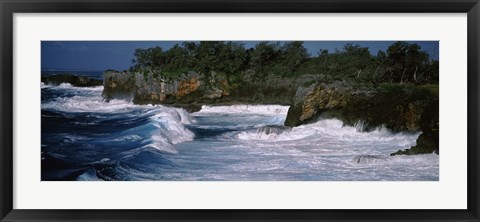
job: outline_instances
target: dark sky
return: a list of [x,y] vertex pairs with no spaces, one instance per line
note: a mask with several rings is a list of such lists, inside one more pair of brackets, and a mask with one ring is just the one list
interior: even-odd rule
[[[41,41],[41,60],[42,70],[50,69],[57,70],[104,70],[109,69],[124,70],[130,67],[135,48],[146,48],[159,46],[164,49],[168,49],[177,43],[181,45],[182,41]],[[369,47],[371,53],[376,55],[379,50],[385,51],[394,41],[305,41],[304,45],[309,51],[311,55],[317,55],[320,49],[328,49],[331,53],[337,49],[342,49],[346,43],[356,43],[364,47]],[[420,45],[422,49],[428,52],[432,58],[438,60],[439,56],[439,52],[438,41],[410,41],[410,43],[416,43]],[[254,47],[259,41],[243,41],[246,48]]]

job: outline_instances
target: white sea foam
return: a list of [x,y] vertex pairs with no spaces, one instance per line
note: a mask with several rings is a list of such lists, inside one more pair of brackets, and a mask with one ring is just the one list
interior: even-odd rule
[[103,92],[104,87],[100,85],[101,86],[87,87],[74,87],[78,90],[85,91],[90,91]]
[[245,131],[240,133],[236,136],[241,140],[264,140],[273,141],[278,139],[281,134],[285,133],[291,130],[289,128],[274,126],[263,126],[256,129],[257,130]]
[[60,89],[65,90],[65,89],[69,90],[88,91],[103,91],[104,88],[103,85],[96,86],[90,87],[77,87],[73,86],[69,83],[61,83],[58,85],[54,85],[46,84],[43,82],[41,82],[41,87],[42,89],[45,88]]
[[151,120],[154,121],[154,125],[159,129],[152,137],[156,144],[162,144],[166,143],[171,144],[175,144],[179,143],[193,140],[194,134],[185,127],[184,124],[188,124],[189,122],[188,114],[182,109],[172,108],[168,108],[164,107],[159,113],[151,117]]
[[70,135],[66,134],[68,135],[63,136],[63,142],[67,143],[71,143],[84,140],[88,139],[87,137],[74,135]]
[[72,88],[73,86],[69,83],[61,83],[61,85],[60,83],[58,87],[61,88]]
[[360,155],[353,158],[352,161],[355,164],[377,164],[382,163],[388,161],[388,157],[387,156],[379,155]]
[[194,115],[200,115],[216,113],[227,114],[252,114],[269,115],[273,116],[278,115],[286,116],[287,112],[288,112],[289,106],[275,105],[242,105],[220,106],[210,106],[204,105],[200,111],[195,113]]
[[169,144],[163,137],[157,137],[153,140],[155,140],[155,143],[145,145],[141,148],[149,148],[158,150],[162,152],[170,153],[174,154],[178,153],[178,152],[173,145]]
[[164,107],[162,106],[160,112],[156,112],[155,118],[164,117],[168,117],[175,120],[176,121],[178,121],[183,124],[190,124],[195,121],[191,118],[191,117],[188,112],[183,109],[179,108]]
[[54,100],[42,103],[42,109],[50,109],[59,111],[64,112],[95,112],[100,113],[123,112],[132,110],[139,107],[132,104],[132,103],[125,100],[120,100],[114,99],[109,102],[105,102],[101,96],[103,90],[103,86],[91,87],[74,87],[68,83],[63,83],[58,86],[50,86],[48,87],[54,90],[62,90],[66,92],[71,92],[76,94],[72,97],[65,97],[61,96],[54,99]]
[[335,119],[325,119],[311,124],[307,124],[292,128],[291,130],[279,130],[273,133],[269,132],[256,130],[239,133],[237,138],[243,140],[257,140],[280,141],[284,141],[297,140],[309,137],[315,137],[314,140],[319,139],[334,139],[338,141],[342,141],[357,142],[361,141],[368,142],[394,142],[401,146],[409,144],[418,137],[419,133],[391,133],[388,129],[381,127],[369,132],[364,132],[357,127],[345,126],[342,121]]
[[94,168],[92,168],[86,171],[82,174],[77,177],[77,181],[99,181],[101,180],[97,177],[96,172]]
[[48,85],[43,82],[41,82],[41,89],[53,87],[50,85]]
[[124,136],[121,137],[117,138],[116,138],[110,141],[118,142],[121,141],[138,141],[142,139],[142,137],[138,135],[128,135]]
[[278,134],[274,133],[269,134],[259,133],[253,133],[243,132],[239,134],[238,133],[238,138],[242,140],[275,140],[278,136]]
[[[263,167],[268,168],[275,164],[288,165],[289,168],[302,169],[307,172],[335,172],[335,176],[331,178],[326,173],[321,180],[381,180],[387,178],[391,180],[414,180],[420,178],[427,180],[435,180],[438,170],[438,155],[434,154],[409,156],[390,156],[391,153],[401,149],[409,148],[415,144],[419,133],[394,133],[381,127],[369,132],[363,132],[352,126],[346,126],[338,119],[324,119],[317,122],[292,128],[278,127],[273,130],[265,130],[266,127],[239,133],[226,133],[228,138],[239,141],[243,141],[244,145],[240,145],[248,154],[259,157],[263,156],[275,159],[275,161],[267,161]],[[232,167],[240,168],[242,172],[252,170],[248,165],[241,164]],[[422,172],[412,173],[414,168],[423,170]],[[292,180],[290,178],[278,177],[274,179]]]
[[[435,163],[438,159],[438,154],[430,154],[406,155],[398,155],[394,156],[386,155],[362,155],[356,156],[352,159],[352,163],[358,165],[412,165],[425,164],[425,162],[430,162]],[[435,164],[431,164],[434,166]]]
[[123,100],[119,100],[115,99],[108,102],[103,101],[102,97],[97,97],[78,95],[79,96],[67,97],[59,97],[52,101],[47,102],[42,104],[42,109],[51,109],[64,112],[90,112],[103,113],[122,112],[127,112],[138,107],[127,101]]

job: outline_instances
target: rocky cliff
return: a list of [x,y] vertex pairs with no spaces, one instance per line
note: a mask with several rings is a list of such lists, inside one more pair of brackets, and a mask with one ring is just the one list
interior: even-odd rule
[[252,72],[247,72],[243,73],[243,79],[232,84],[227,78],[219,74],[212,72],[208,76],[194,72],[187,72],[175,78],[170,78],[152,73],[126,72],[120,72],[108,71],[104,73],[104,86],[103,97],[107,100],[115,98],[133,98],[133,102],[137,104],[169,104],[194,110],[206,104],[236,104],[241,103],[252,104],[277,104],[290,105],[297,89],[298,85],[305,84],[305,82],[312,81],[313,77],[305,77],[294,79],[288,79],[271,75],[260,79]]
[[417,141],[417,145],[407,150],[401,150],[391,155],[405,154],[438,153],[439,149],[438,142],[438,127],[439,123],[438,108],[438,86],[431,85],[419,86],[409,85],[389,84],[373,87],[353,87],[339,83],[334,84],[319,84],[306,88],[298,88],[293,104],[290,108],[284,125],[295,126],[315,121],[320,118],[338,118],[348,125],[360,124],[364,126],[364,130],[370,130],[380,126],[384,126],[395,131],[423,131]]

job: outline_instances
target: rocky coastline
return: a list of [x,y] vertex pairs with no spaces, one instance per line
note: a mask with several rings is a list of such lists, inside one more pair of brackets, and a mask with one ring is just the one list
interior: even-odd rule
[[186,73],[175,79],[163,78],[159,75],[125,72],[120,72],[109,70],[104,72],[104,81],[87,77],[65,74],[42,76],[41,80],[46,84],[57,85],[69,82],[72,86],[81,87],[105,86],[102,95],[106,101],[117,98],[130,99],[136,104],[160,104],[184,108],[191,113],[200,110],[202,105],[262,104],[277,104],[290,106],[284,126],[293,127],[313,122],[322,118],[336,118],[342,120],[346,125],[355,126],[361,125],[362,130],[369,131],[381,126],[385,127],[393,131],[422,132],[417,140],[417,144],[409,149],[399,150],[390,155],[409,155],[429,153],[439,153],[439,109],[438,85],[389,84],[373,85],[357,85],[342,81],[338,81],[330,83],[321,83],[313,76],[305,76],[295,79],[289,79],[276,76],[269,76],[263,79],[256,78],[254,73],[245,73],[245,82],[241,85],[237,84],[233,85],[226,79],[215,75],[207,76],[191,71]]
[[160,104],[169,105],[186,108],[190,110],[197,110],[203,105],[260,104],[268,104],[291,105],[298,86],[312,80],[314,78],[304,77],[293,80],[276,76],[268,76],[263,79],[256,78],[254,73],[243,73],[244,81],[240,83],[231,84],[228,80],[215,73],[208,76],[191,71],[183,74],[178,78],[170,79],[150,73],[105,71],[104,76],[104,87],[103,96],[107,101],[114,98],[131,98],[134,104]]
[[131,98],[135,104],[161,104],[185,108],[191,112],[198,111],[202,105],[259,104],[278,104],[291,106],[285,122],[285,126],[293,127],[316,121],[320,118],[336,118],[341,120],[347,125],[352,125],[362,124],[364,130],[368,131],[383,126],[393,131],[422,132],[417,141],[417,145],[405,150],[400,150],[390,155],[407,155],[429,153],[439,153],[438,140],[438,85],[427,84],[421,85],[392,83],[356,85],[345,81],[338,81],[330,83],[322,83],[312,75],[293,79],[289,79],[271,75],[261,79],[255,77],[255,73],[243,73],[244,81],[240,84],[230,84],[228,80],[213,73],[207,76],[191,71],[185,73],[174,79],[170,79],[151,73],[118,72],[109,70],[104,73],[104,87],[103,96],[107,101],[116,98]]
[[337,83],[338,84],[317,84],[305,89],[299,89],[292,105],[289,110],[285,124],[288,126],[296,126],[315,121],[320,118],[336,118],[341,120],[348,125],[361,125],[364,131],[368,131],[383,126],[393,131],[422,132],[417,141],[417,145],[405,150],[400,150],[390,155],[407,155],[429,153],[439,153],[439,148],[438,144],[439,136],[439,119],[438,110],[439,106],[438,91],[438,85],[426,85],[420,86],[410,85],[388,84],[375,87],[359,87],[355,88],[350,86]]

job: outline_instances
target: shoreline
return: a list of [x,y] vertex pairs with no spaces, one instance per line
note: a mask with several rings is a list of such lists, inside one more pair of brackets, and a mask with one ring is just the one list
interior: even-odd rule
[[[185,109],[189,113],[199,112],[204,105],[213,106],[252,105],[281,105],[290,107],[284,125],[294,127],[313,122],[321,118],[336,118],[340,120],[347,126],[353,126],[360,121],[364,123],[367,131],[383,125],[388,129],[398,132],[403,131],[407,132],[422,131],[416,146],[406,150],[400,150],[390,155],[406,155],[438,152],[438,85],[392,84],[358,86],[339,82],[327,84],[313,84],[307,87],[303,86],[297,86],[294,95],[291,91],[284,91],[269,87],[267,91],[261,88],[257,88],[251,93],[225,89],[221,91],[213,91],[209,88],[202,88],[205,84],[197,74],[175,84],[176,88],[168,89],[165,83],[145,82],[142,76],[134,81],[131,76],[124,80],[120,79],[130,75],[110,72],[104,73],[104,81],[94,80],[88,77],[80,77],[68,74],[50,76],[46,77],[42,75],[42,82],[58,84],[65,82],[77,87],[91,87],[103,85],[102,97],[107,101],[116,98],[131,98],[134,105],[160,105]],[[141,91],[157,87],[162,90],[166,87],[168,91],[162,91],[147,97],[138,95],[143,92],[147,96],[148,91]],[[282,98],[278,99],[272,95],[268,95],[269,90],[280,94]],[[145,87],[140,89],[138,85]]]

